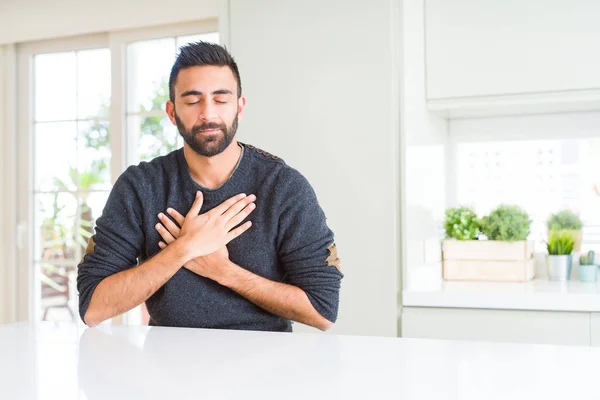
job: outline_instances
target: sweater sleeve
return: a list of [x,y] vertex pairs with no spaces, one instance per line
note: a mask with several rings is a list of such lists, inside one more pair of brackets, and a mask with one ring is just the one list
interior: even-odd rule
[[336,322],[338,312],[340,287],[343,276],[334,240],[334,235],[327,225],[325,215],[317,200],[314,190],[304,176],[294,169],[287,167],[280,173],[281,204],[277,242],[278,256],[285,272],[284,281],[289,284],[296,286],[304,290],[314,308],[325,318],[331,322]]
[[144,236],[142,228],[142,207],[138,187],[141,183],[141,179],[135,175],[135,167],[129,167],[118,179],[111,192],[101,215],[96,222],[95,233],[90,239],[83,258],[78,266],[77,275],[77,287],[79,294],[79,311],[81,319],[83,320],[94,291],[100,282],[106,277],[137,265],[137,260],[140,255],[144,245]]

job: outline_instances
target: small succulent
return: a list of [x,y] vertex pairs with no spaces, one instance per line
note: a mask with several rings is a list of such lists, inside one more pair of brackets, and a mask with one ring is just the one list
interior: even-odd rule
[[479,221],[475,212],[469,207],[461,206],[463,207],[451,208],[447,209],[445,214],[446,216],[444,226],[447,238],[453,238],[459,240],[473,240],[477,239],[480,232],[479,225]]
[[570,233],[565,231],[551,231],[548,242],[546,242],[547,250],[549,255],[570,255],[572,252],[575,244],[575,240],[574,236]]
[[595,263],[595,252],[593,251],[589,251],[589,252],[580,256],[580,265],[594,265]]

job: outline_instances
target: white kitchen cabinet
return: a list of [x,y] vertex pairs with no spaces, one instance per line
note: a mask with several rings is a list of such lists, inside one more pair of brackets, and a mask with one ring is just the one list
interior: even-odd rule
[[[473,100],[481,100],[488,106],[504,107],[506,102],[519,104],[522,108],[532,104],[544,104],[552,110],[561,110],[561,106],[556,107],[557,101],[567,110],[595,108],[600,92],[600,52],[597,47],[600,42],[600,2],[595,0],[534,0],[512,1],[482,0],[428,0],[424,3],[426,18],[426,55],[427,95],[432,109],[441,108],[452,109],[453,105],[446,102],[452,100],[460,104],[462,108],[475,106]],[[583,102],[595,102],[592,107],[578,104]]]
[[[402,313],[402,336],[412,338],[491,341],[498,342],[553,344],[590,346],[590,312],[565,312],[475,309],[405,307]],[[596,324],[600,329],[600,314],[597,314]],[[600,332],[596,343],[600,343]]]
[[600,313],[591,313],[590,322],[591,326],[590,329],[591,341],[591,345],[594,346],[600,347]]

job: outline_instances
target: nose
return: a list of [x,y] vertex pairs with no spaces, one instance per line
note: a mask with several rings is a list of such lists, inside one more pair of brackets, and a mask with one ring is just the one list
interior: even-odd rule
[[216,114],[216,108],[212,103],[211,101],[203,101],[200,105],[200,111],[198,117],[199,119],[203,121],[208,122],[215,120],[217,115]]

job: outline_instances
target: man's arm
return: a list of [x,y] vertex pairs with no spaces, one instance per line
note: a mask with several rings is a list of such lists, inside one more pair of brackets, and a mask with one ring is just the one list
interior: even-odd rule
[[90,326],[94,326],[110,318],[114,317],[130,310],[144,302],[166,283],[181,267],[187,260],[182,243],[158,254],[149,260],[138,266],[111,275],[102,280],[94,290],[88,307],[83,318],[85,323]]
[[334,322],[328,320],[318,313],[311,303],[306,293],[301,289],[293,285],[272,281],[257,275],[237,265],[227,259],[222,274],[215,280],[220,284],[229,288],[260,307],[278,316],[312,326],[324,331],[332,327]]

